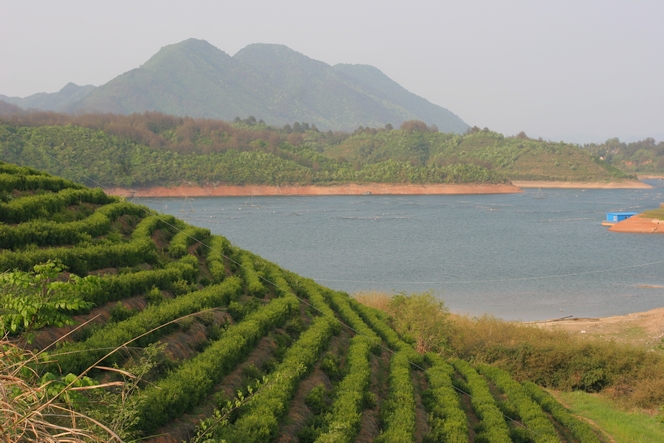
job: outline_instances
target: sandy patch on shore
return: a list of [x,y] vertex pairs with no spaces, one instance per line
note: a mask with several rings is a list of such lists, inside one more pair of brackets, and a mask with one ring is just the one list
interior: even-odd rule
[[639,215],[635,215],[614,225],[609,228],[609,231],[627,233],[655,233],[664,234],[664,220],[662,220],[646,217]]
[[106,190],[107,194],[129,197],[211,197],[234,196],[261,196],[294,195],[304,196],[327,195],[406,195],[485,194],[497,194],[518,193],[523,191],[514,185],[500,184],[474,184],[454,185],[432,184],[421,185],[409,184],[353,184],[329,186],[264,186],[260,185],[234,186],[220,185],[161,187],[135,188],[131,189],[123,188],[111,188]]
[[551,188],[574,189],[645,189],[652,188],[652,186],[639,181],[604,182],[579,182],[557,181],[520,181],[516,180],[511,182],[520,188]]
[[648,311],[625,315],[600,318],[576,318],[562,319],[534,322],[539,327],[550,329],[556,328],[592,337],[596,337],[608,340],[613,340],[638,346],[664,350],[664,307]]

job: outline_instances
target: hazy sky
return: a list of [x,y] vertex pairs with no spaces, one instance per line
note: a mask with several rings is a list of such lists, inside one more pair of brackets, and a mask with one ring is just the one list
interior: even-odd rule
[[0,94],[23,97],[38,92],[55,92],[68,83],[100,85],[146,61],[163,46],[192,37],[203,39],[231,55],[250,43],[279,43],[328,64],[358,63],[374,65],[409,90],[456,113],[469,124],[488,128],[510,135],[520,131],[549,138],[581,139],[581,133],[603,140],[611,136],[664,138],[664,1],[559,0],[553,1],[472,0],[460,1],[294,1],[250,1],[86,0],[0,0]]

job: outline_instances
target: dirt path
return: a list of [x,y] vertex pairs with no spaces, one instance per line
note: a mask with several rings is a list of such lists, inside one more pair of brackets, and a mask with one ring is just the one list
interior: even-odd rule
[[626,315],[598,318],[573,318],[535,322],[539,327],[551,329],[555,328],[585,335],[634,345],[654,349],[664,350],[664,307],[644,312],[634,313]]

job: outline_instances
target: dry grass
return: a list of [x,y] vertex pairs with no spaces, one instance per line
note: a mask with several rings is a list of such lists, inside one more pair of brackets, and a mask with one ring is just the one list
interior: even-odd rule
[[65,399],[75,391],[89,389],[85,387],[76,387],[70,384],[60,389],[51,381],[42,382],[35,368],[38,367],[39,355],[25,350],[3,338],[0,343],[0,439],[3,443],[34,442],[58,443],[63,442],[121,442],[120,438],[111,430],[97,421],[76,411]]
[[388,293],[376,291],[364,291],[353,294],[353,297],[359,302],[367,306],[389,313],[390,311],[389,306],[392,295]]

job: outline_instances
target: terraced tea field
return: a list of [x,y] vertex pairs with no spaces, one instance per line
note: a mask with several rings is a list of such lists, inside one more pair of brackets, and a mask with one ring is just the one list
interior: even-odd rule
[[6,441],[62,441],[76,428],[87,429],[86,439],[158,442],[206,441],[247,442],[602,442],[601,434],[569,413],[553,397],[531,382],[520,383],[497,367],[417,353],[410,338],[395,333],[386,314],[363,305],[341,292],[336,292],[286,270],[197,227],[105,194],[31,169],[0,163],[0,269],[2,273],[0,324],[9,334],[3,345],[2,390],[4,416],[0,420]]

